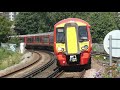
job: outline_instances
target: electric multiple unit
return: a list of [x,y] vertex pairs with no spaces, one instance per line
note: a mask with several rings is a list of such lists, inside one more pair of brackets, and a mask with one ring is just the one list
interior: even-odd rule
[[58,23],[55,24],[54,29],[54,52],[57,57],[57,62],[58,66],[62,66],[77,65],[88,65],[86,66],[90,68],[91,60],[92,41],[90,31],[90,25],[86,22],[83,20],[75,18],[69,18],[58,22]]

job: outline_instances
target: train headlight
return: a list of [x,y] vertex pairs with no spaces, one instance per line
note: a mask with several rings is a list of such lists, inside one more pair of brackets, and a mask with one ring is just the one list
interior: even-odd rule
[[88,45],[86,45],[80,48],[83,50],[87,50],[88,49]]
[[58,47],[58,52],[63,52],[64,50],[64,48]]

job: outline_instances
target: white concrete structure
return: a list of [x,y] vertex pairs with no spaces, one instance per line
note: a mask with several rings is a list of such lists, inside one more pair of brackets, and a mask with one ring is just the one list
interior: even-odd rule
[[24,53],[25,49],[25,43],[20,43],[20,53]]

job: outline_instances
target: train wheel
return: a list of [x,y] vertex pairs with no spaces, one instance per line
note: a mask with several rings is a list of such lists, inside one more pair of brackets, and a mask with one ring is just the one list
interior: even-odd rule
[[86,70],[91,69],[91,56],[90,58],[87,65],[85,65],[85,68]]

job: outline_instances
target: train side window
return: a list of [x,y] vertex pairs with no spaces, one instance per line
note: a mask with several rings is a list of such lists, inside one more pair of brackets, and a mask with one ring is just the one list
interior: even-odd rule
[[46,43],[50,42],[49,41],[49,38],[46,36],[43,37],[43,42]]
[[31,37],[31,44],[33,41],[33,37]]
[[88,40],[88,36],[87,27],[85,26],[79,26],[78,31],[79,41],[87,41]]
[[62,26],[61,28],[57,28],[56,31],[56,42],[59,43],[65,43],[65,37],[64,28]]
[[27,43],[29,43],[30,42],[30,38],[28,36],[27,38]]
[[28,37],[27,40],[28,43],[32,43],[33,42],[33,38],[32,37]]
[[36,43],[37,42],[40,42],[40,37],[39,36],[35,38]]
[[54,42],[53,41],[53,36],[50,36],[50,43]]

